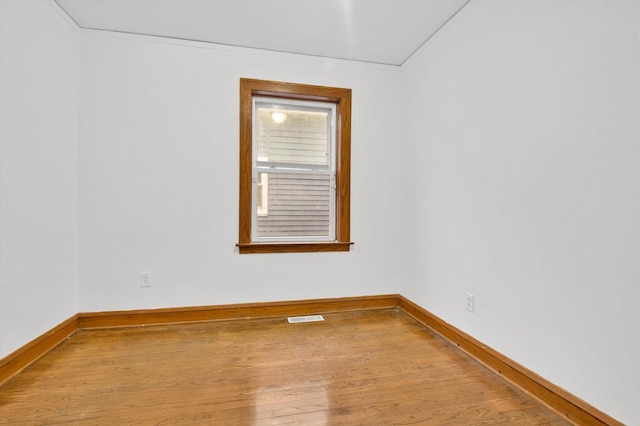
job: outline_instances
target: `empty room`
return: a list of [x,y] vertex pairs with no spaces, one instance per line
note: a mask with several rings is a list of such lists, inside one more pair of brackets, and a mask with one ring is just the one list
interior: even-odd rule
[[433,425],[518,424],[640,425],[640,249],[640,0],[0,0],[0,424]]

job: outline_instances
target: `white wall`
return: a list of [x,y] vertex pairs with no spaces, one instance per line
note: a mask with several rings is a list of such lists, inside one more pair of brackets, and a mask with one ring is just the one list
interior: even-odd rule
[[[475,1],[401,69],[381,66],[86,31],[80,38],[49,2],[0,0],[0,358],[76,312],[346,296],[399,292],[486,343],[626,423],[640,423],[640,349],[636,340],[640,321],[634,302],[640,297],[638,258],[640,251],[640,163],[640,4],[632,2]],[[238,80],[241,76],[353,88],[352,238],[356,243],[351,253],[237,255]],[[153,288],[138,288],[139,271],[153,271]],[[464,311],[464,293],[476,296],[476,313]]]
[[79,37],[75,29],[46,1],[0,0],[0,358],[58,324],[77,312],[77,234],[78,82]]
[[[139,37],[89,32],[81,40],[80,240],[80,308],[84,311],[131,309],[350,296],[399,292],[409,266],[405,243],[410,226],[402,217],[408,194],[406,165],[408,148],[396,133],[400,125],[398,68]],[[238,144],[239,79],[243,77],[353,88],[352,169],[352,240],[356,243],[350,253],[239,255],[236,249],[238,230]],[[138,272],[152,271],[152,288],[139,288]]]
[[[640,316],[637,306],[640,290],[640,3],[623,1],[554,2],[526,1],[482,1],[473,4],[402,68],[409,111],[407,141],[414,148],[416,249],[415,281],[402,290],[406,296],[475,337],[627,424],[640,424]],[[464,294],[475,294],[475,314],[464,310]]]

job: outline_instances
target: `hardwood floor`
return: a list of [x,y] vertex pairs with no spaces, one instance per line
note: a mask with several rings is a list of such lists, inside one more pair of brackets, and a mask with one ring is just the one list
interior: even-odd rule
[[24,371],[0,387],[0,424],[195,424],[240,425],[484,425],[504,423],[523,425],[560,425],[569,424],[560,416],[524,393],[397,309],[384,309],[325,314],[325,322],[290,324],[283,317],[143,327],[79,331]]

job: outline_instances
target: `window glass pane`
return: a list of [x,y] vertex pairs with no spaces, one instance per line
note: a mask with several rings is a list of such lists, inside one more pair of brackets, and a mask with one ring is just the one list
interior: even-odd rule
[[258,238],[271,237],[329,237],[330,227],[330,174],[280,173],[260,173],[268,176],[268,184],[266,188],[268,209],[266,213],[257,217],[257,234]]
[[262,157],[271,162],[327,166],[329,162],[329,142],[330,109],[324,110],[320,109],[314,110],[297,109],[289,105],[278,109],[272,105],[266,106],[257,104],[257,131],[258,157]]
[[257,208],[257,215],[262,216],[268,214],[268,200],[267,196],[268,192],[268,173],[258,173],[257,176],[256,200]]

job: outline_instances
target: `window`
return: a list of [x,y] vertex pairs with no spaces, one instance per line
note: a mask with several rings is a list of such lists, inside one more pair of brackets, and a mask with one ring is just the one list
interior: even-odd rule
[[246,79],[240,80],[240,166],[239,253],[331,251],[348,251],[350,246],[350,121],[351,89],[346,89]]
[[[257,175],[255,192],[254,192],[256,199],[256,212],[258,216],[268,216],[268,173],[258,173]],[[267,157],[258,156],[258,161],[268,161]]]

